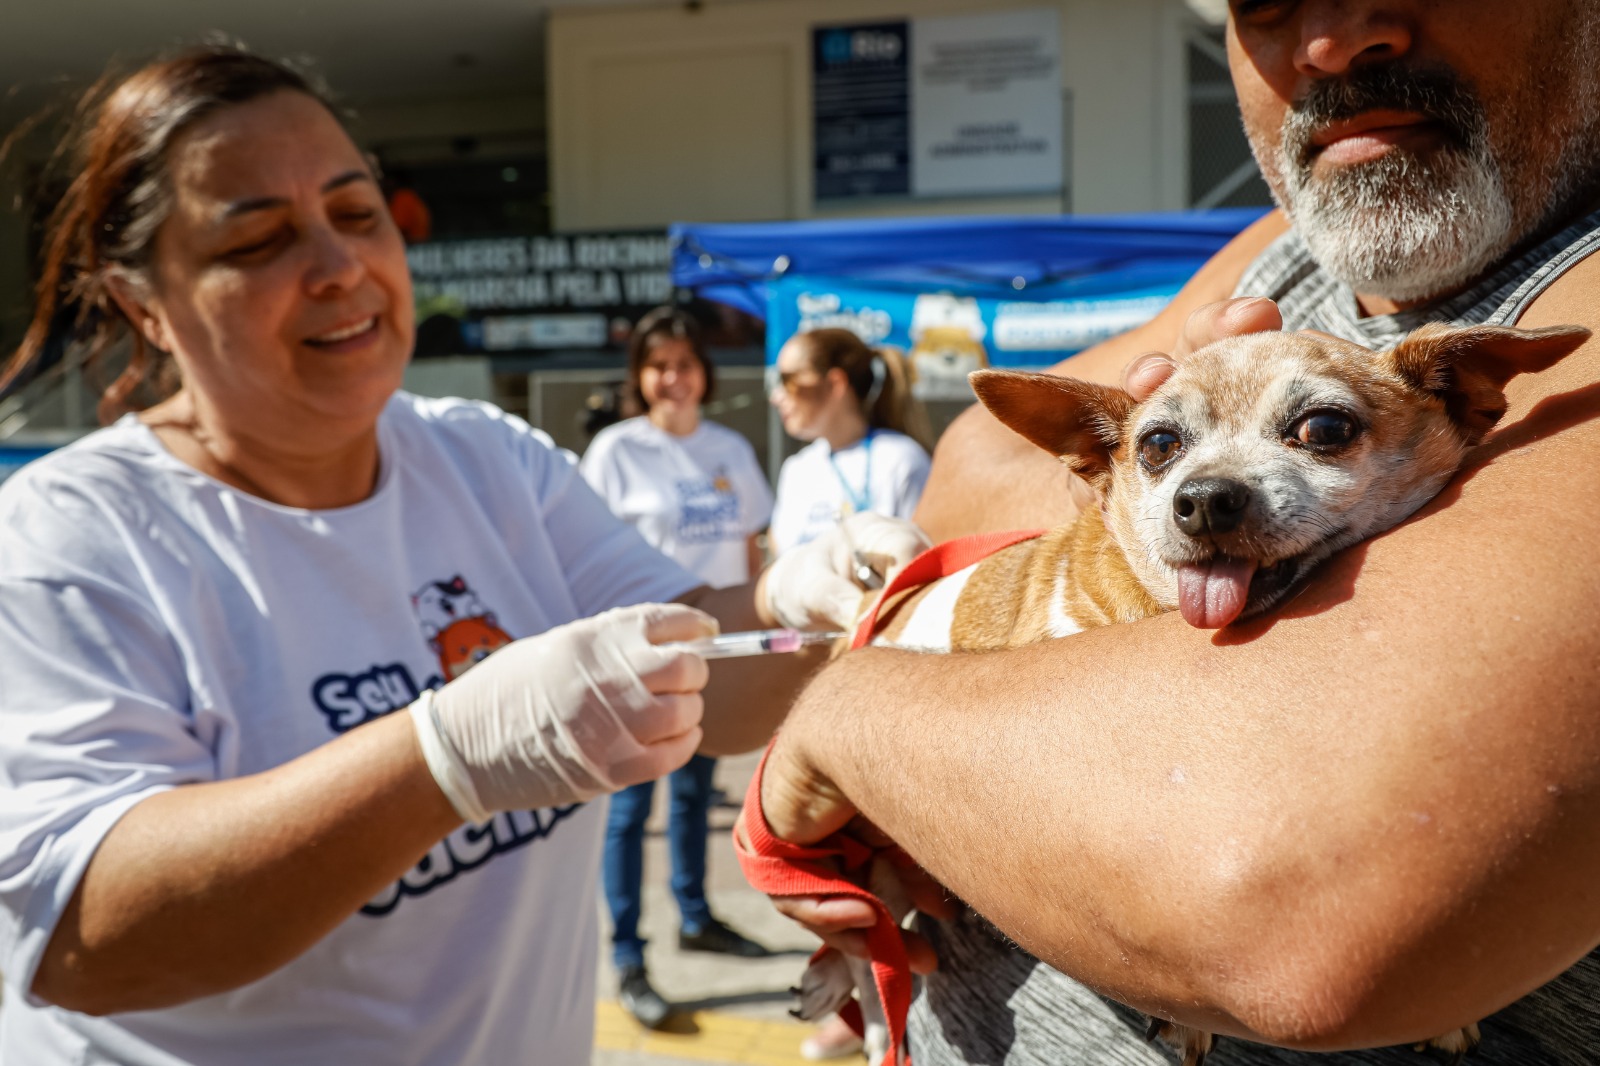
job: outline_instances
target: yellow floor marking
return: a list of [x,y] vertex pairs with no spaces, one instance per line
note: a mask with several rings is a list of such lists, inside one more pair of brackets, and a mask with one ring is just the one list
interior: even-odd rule
[[674,1033],[643,1030],[615,1003],[602,1002],[596,1005],[596,1047],[608,1050],[635,1051],[663,1057],[742,1066],[803,1066],[807,1062],[799,1055],[799,1044],[812,1030],[813,1026],[790,1022],[753,1019],[711,1011],[696,1012],[692,1017],[697,1032]]

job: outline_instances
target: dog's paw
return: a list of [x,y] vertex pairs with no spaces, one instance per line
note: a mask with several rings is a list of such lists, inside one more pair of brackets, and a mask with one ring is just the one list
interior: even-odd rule
[[1151,1041],[1162,1040],[1178,1052],[1183,1066],[1202,1066],[1207,1056],[1213,1049],[1216,1039],[1213,1034],[1198,1030],[1159,1018],[1151,1017],[1146,1030],[1146,1039]]
[[1458,1066],[1464,1058],[1475,1050],[1481,1041],[1479,1026],[1475,1023],[1461,1029],[1434,1038],[1428,1041],[1414,1045],[1414,1050],[1426,1054],[1444,1066]]
[[799,998],[799,1007],[789,1012],[796,1018],[806,1021],[819,1020],[835,1013],[851,999],[856,987],[846,957],[837,950],[827,950],[813,960],[802,975],[799,987],[792,990]]

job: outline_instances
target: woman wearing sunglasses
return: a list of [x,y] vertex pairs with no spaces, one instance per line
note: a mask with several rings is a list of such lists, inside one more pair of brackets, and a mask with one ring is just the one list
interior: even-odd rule
[[909,370],[903,358],[892,349],[875,350],[847,329],[828,328],[795,335],[781,349],[777,364],[779,380],[769,397],[788,435],[810,444],[784,462],[780,475],[770,536],[773,553],[779,554],[812,540],[849,514],[866,511],[909,519],[917,504],[928,474],[930,437],[925,411],[911,395]]
[[[769,398],[789,436],[810,443],[783,463],[769,537],[774,555],[789,551],[836,527],[842,518],[857,512],[871,512],[909,519],[922,494],[931,461],[925,446],[930,440],[925,412],[911,394],[909,367],[894,349],[875,350],[848,329],[827,328],[794,335],[780,350],[777,366],[779,380]],[[863,1043],[837,1015],[828,1020],[801,1043],[801,1056],[813,1060],[840,1058],[857,1052]]]

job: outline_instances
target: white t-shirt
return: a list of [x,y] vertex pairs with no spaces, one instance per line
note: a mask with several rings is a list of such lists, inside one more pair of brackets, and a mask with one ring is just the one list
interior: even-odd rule
[[738,432],[704,419],[689,436],[674,436],[641,416],[605,428],[592,440],[579,465],[584,477],[618,516],[638,529],[646,541],[717,589],[742,584],[750,578],[747,539],[767,526],[772,514],[772,495],[749,442]]
[[288,966],[243,988],[174,1008],[96,1018],[60,1010],[26,996],[45,946],[91,855],[111,826],[138,801],[174,786],[257,773],[306,753],[358,724],[398,709],[496,646],[617,605],[673,599],[700,583],[614,518],[548,438],[488,405],[396,395],[379,420],[380,480],[371,498],[344,509],[309,511],[279,506],[234,490],[178,462],[131,416],[35,463],[0,487],[0,966],[7,982],[0,1010],[0,1061],[18,1066],[363,1063],[588,1063],[591,1052],[598,929],[595,903],[605,804],[508,813],[450,834],[415,868]]
[[907,519],[911,518],[927,480],[930,462],[927,452],[912,438],[894,431],[875,428],[862,441],[834,453],[825,439],[817,439],[783,462],[779,477],[770,535],[776,552],[782,553],[809,541],[850,513],[861,510]]

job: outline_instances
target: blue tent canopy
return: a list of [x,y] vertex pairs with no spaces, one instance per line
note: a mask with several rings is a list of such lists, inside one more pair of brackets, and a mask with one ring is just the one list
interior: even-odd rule
[[1187,277],[1249,223],[1262,216],[1262,209],[1233,209],[1199,212],[1095,216],[1008,216],[739,224],[678,224],[671,227],[673,283],[763,318],[768,314],[768,282],[790,275],[846,277],[857,282],[907,290],[957,289],[967,292],[1022,295],[1092,276],[1111,284],[1113,274],[1126,271],[1131,279],[1147,279],[1154,273]]

